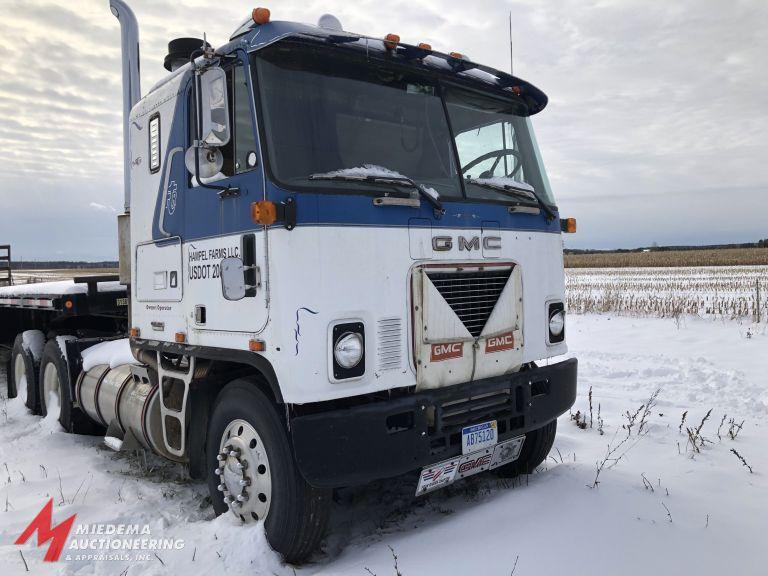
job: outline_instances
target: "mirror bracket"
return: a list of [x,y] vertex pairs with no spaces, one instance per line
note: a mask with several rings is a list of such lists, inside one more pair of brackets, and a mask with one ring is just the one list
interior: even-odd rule
[[285,201],[276,205],[278,220],[282,221],[286,230],[293,230],[296,226],[297,217],[296,212],[296,203],[293,197],[288,197]]

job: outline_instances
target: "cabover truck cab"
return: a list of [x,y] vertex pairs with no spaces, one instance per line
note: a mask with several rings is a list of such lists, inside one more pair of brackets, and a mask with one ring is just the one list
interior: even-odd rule
[[188,465],[193,477],[207,478],[216,512],[230,511],[244,522],[264,520],[270,543],[290,561],[303,560],[322,539],[332,489],[421,470],[413,492],[422,494],[488,468],[507,475],[530,472],[544,460],[554,440],[557,417],[574,404],[577,360],[548,361],[566,352],[562,231],[574,225],[560,218],[529,119],[547,105],[545,93],[521,79],[428,46],[404,44],[394,35],[376,39],[344,31],[336,19],[325,15],[317,26],[270,20],[268,10],[257,8],[222,47],[187,38],[172,41],[165,62],[170,74],[139,99],[136,22],[125,3],[110,0],[122,26],[126,109],[126,214],[121,217],[121,275],[130,292],[130,347],[136,364],[115,369],[87,362],[93,339],[71,342],[69,358],[83,366],[71,385],[72,406],[117,437]]

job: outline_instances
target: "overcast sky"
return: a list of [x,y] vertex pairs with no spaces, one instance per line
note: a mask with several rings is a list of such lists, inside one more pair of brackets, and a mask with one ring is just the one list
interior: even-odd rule
[[[768,3],[764,0],[532,0],[306,1],[281,0],[270,5],[273,18],[314,23],[325,12],[335,13],[347,30],[374,36],[397,32],[406,43],[428,42],[438,50],[463,52],[475,61],[505,70],[509,68],[507,13],[512,10],[515,45],[514,73],[542,88],[549,96],[549,106],[533,120],[561,214],[579,219],[579,234],[567,238],[568,246],[602,248],[662,244],[698,244],[752,241],[768,236]],[[11,243],[17,259],[117,259],[115,215],[122,210],[122,150],[119,25],[104,0],[62,1],[0,0],[0,244]],[[145,91],[166,73],[161,64],[170,38],[207,34],[213,45],[221,45],[255,5],[241,0],[134,0],[131,4],[140,23],[142,87]]]

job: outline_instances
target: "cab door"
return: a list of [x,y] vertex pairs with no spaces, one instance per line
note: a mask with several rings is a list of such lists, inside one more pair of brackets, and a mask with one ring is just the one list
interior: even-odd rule
[[[259,286],[260,274],[266,267],[263,228],[255,225],[250,218],[250,204],[263,198],[264,186],[261,157],[254,119],[255,111],[251,82],[247,62],[239,60],[226,70],[228,90],[231,134],[230,142],[222,148],[223,164],[220,173],[203,183],[238,190],[233,192],[198,186],[192,177],[187,184],[187,238],[185,242],[185,276],[190,332],[202,337],[207,331],[218,331],[256,333],[267,323],[268,311],[263,286]],[[225,300],[222,294],[220,272],[221,260],[228,257],[241,258],[246,266],[254,266],[247,273],[247,283],[254,287],[247,291],[246,297],[237,301]],[[193,136],[191,128],[189,138],[191,144]],[[191,115],[188,122],[193,126]]]

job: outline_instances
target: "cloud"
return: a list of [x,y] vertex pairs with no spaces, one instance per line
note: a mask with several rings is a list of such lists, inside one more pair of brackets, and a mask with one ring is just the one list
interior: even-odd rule
[[117,213],[117,209],[113,207],[94,202],[90,202],[89,207],[98,212],[103,212],[108,213],[115,214]]
[[[768,53],[768,3],[761,1],[680,0],[672,3],[632,0],[476,0],[471,7],[446,0],[393,1],[284,0],[271,7],[274,19],[314,22],[325,11],[336,14],[346,29],[379,37],[393,31],[409,43],[428,42],[438,50],[466,52],[473,60],[505,70],[509,69],[508,12],[512,12],[516,74],[542,88],[551,97],[548,107],[533,120],[561,212],[580,218],[580,233],[567,239],[575,246],[623,246],[650,243],[705,243],[750,240],[768,235],[759,214],[764,214],[768,189],[768,115],[765,111],[768,75],[763,56]],[[112,206],[122,206],[122,160],[120,31],[104,0],[89,0],[60,3],[49,0],[5,0],[0,29],[0,242],[12,242],[16,254],[45,259],[53,244],[73,257],[116,258],[116,230]],[[254,6],[244,0],[218,3],[212,19],[209,0],[132,0],[140,24],[143,91],[167,74],[162,66],[169,39],[206,34],[215,45],[223,43]]]

